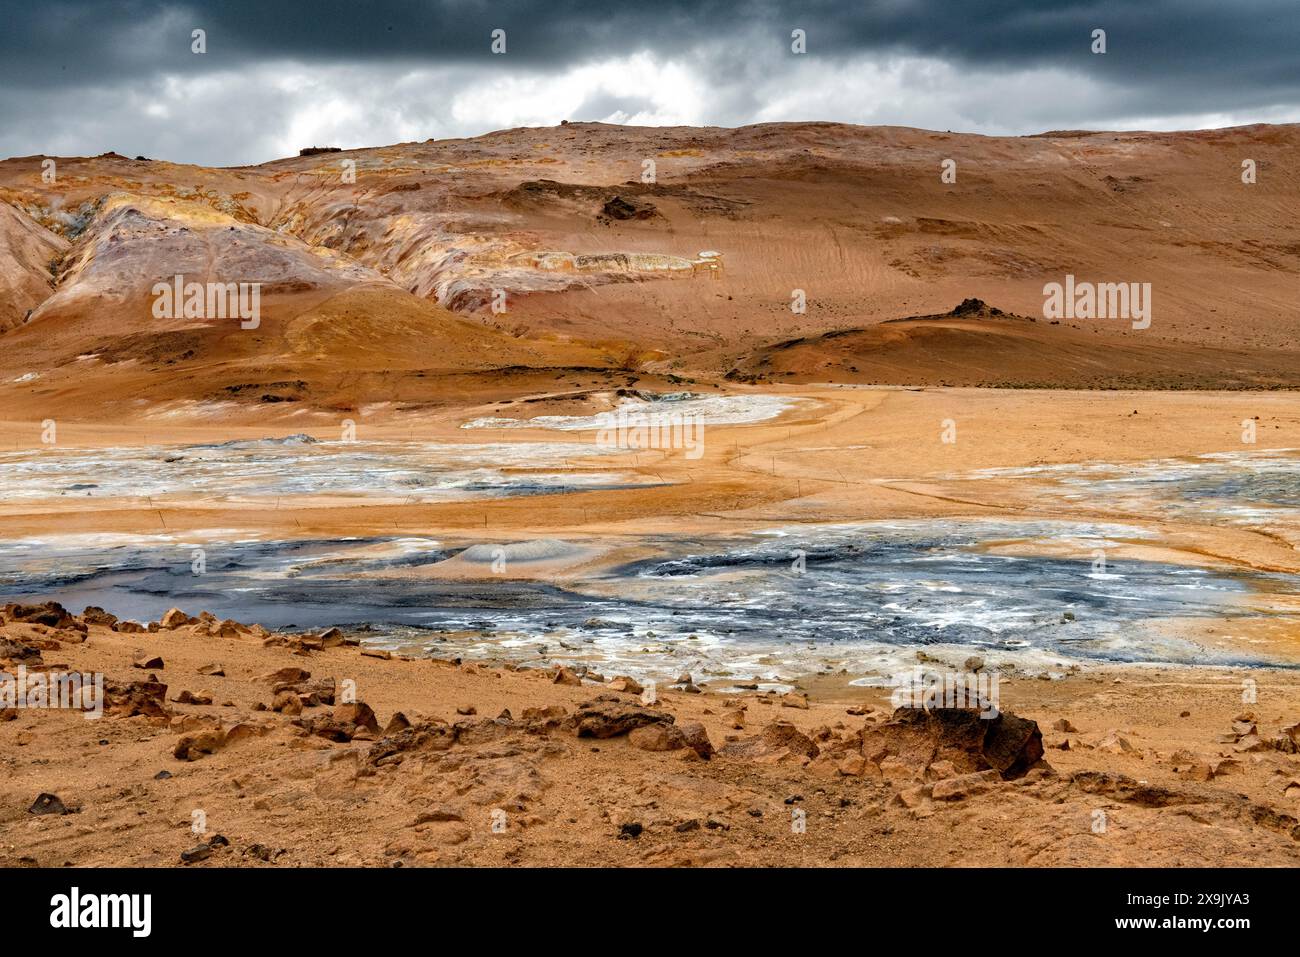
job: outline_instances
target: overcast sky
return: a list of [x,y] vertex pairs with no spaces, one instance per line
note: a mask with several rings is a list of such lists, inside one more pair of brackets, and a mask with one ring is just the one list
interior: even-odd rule
[[[642,0],[638,2],[567,0],[205,0],[0,0],[0,155],[88,155],[108,151],[210,165],[257,164],[316,144],[349,148],[482,133],[513,126],[554,124],[565,119],[641,124],[738,125],[777,120],[830,120],[1002,134],[1078,128],[1175,129],[1300,120],[1300,0],[804,0]],[[807,53],[791,52],[791,31],[805,30]],[[1094,29],[1106,30],[1106,54],[1091,53]],[[492,30],[505,30],[506,53],[492,53]],[[206,31],[206,53],[191,52],[195,29]]]

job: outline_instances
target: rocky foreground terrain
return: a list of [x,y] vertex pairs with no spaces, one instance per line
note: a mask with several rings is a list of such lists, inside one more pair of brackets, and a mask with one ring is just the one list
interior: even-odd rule
[[339,631],[291,635],[173,609],[159,622],[139,625],[93,607],[76,616],[57,605],[9,605],[0,610],[0,662],[8,672],[103,672],[107,707],[96,721],[74,710],[8,709],[0,715],[0,866],[110,865],[282,867],[308,865],[1169,865],[1294,865],[1300,862],[1300,683],[1291,672],[1256,672],[1258,703],[1244,706],[1239,677],[1206,669],[1097,670],[1059,680],[1003,681],[1000,718],[982,722],[972,711],[892,709],[885,690],[847,687],[823,676],[786,695],[696,687],[687,675],[647,704],[633,679],[559,667],[529,670],[391,655]]

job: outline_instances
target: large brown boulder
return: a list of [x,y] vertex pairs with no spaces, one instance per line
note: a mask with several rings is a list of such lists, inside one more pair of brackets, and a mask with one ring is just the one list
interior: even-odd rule
[[614,695],[601,695],[594,699],[580,704],[574,715],[568,720],[578,737],[609,738],[625,735],[638,728],[657,723],[674,724],[674,716],[662,711],[632,705]]
[[935,762],[948,761],[957,774],[968,774],[993,769],[1004,779],[1020,778],[1043,758],[1042,734],[1035,722],[1004,711],[992,718],[982,717],[979,710],[955,708],[898,708],[887,723],[864,727],[861,754],[876,765],[888,759],[891,764],[902,764],[924,774]]

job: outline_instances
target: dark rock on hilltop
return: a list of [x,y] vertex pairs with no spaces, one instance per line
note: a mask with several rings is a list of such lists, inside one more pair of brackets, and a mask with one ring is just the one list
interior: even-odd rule
[[981,315],[1000,316],[1004,314],[1000,309],[988,306],[984,301],[977,298],[966,298],[951,311],[951,315],[957,317],[977,316]]
[[654,204],[648,202],[630,201],[617,194],[604,203],[602,209],[602,215],[607,218],[617,220],[645,220],[650,219],[658,215],[658,211]]

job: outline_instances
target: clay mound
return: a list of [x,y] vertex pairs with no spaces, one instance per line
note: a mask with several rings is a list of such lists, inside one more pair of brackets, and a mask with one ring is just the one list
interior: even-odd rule
[[579,546],[558,539],[543,539],[502,545],[490,544],[475,544],[465,549],[458,557],[467,562],[480,563],[490,563],[500,559],[512,562],[533,562],[573,556],[583,554],[586,550]]
[[67,241],[46,229],[9,204],[0,201],[0,332],[20,324],[52,293],[54,286],[54,267],[68,247]]
[[1216,348],[1156,339],[1143,332],[1120,332],[1117,321],[1059,324],[1005,313],[976,299],[967,299],[949,313],[892,320],[870,327],[841,330],[783,341],[745,354],[737,360],[726,378],[744,382],[799,382],[1019,388],[1116,389],[1267,389],[1300,387],[1300,352]]

